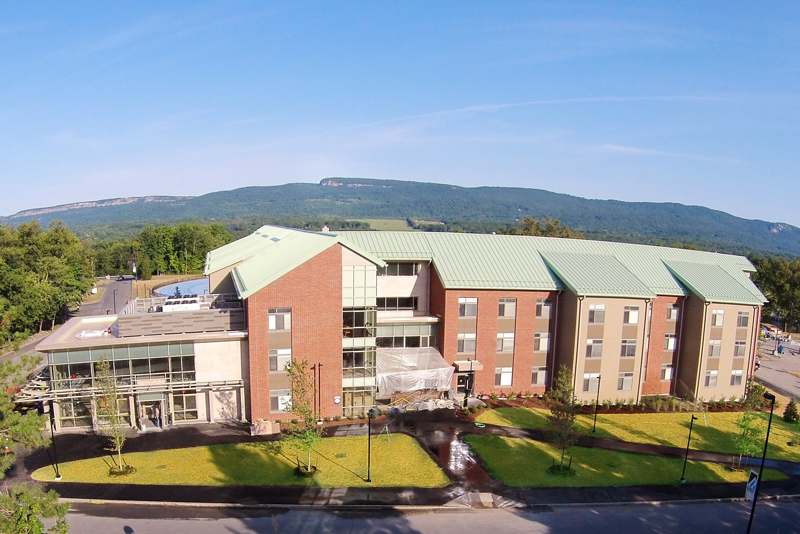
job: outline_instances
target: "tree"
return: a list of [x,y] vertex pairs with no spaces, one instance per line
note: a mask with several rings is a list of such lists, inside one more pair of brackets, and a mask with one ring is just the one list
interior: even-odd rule
[[527,216],[520,221],[519,227],[501,228],[499,233],[504,234],[534,236],[573,238],[583,239],[583,235],[578,232],[572,230],[567,226],[561,226],[561,221],[550,217],[545,217],[540,221],[534,217]]
[[554,386],[550,393],[548,401],[550,412],[547,418],[552,427],[553,444],[562,451],[559,470],[563,470],[564,457],[568,449],[577,443],[578,435],[574,428],[576,417],[580,410],[580,406],[575,403],[572,372],[567,366],[561,365],[555,380]]
[[121,452],[126,440],[125,432],[128,426],[120,407],[120,402],[128,402],[124,397],[120,397],[115,376],[108,360],[102,359],[95,366],[95,381],[96,393],[94,397],[96,414],[100,431],[110,439],[106,450],[113,452],[118,456],[117,466],[120,473],[123,472],[123,462]]
[[736,422],[738,433],[732,437],[733,444],[736,450],[739,455],[737,468],[741,468],[743,455],[754,456],[760,453],[761,439],[764,434],[764,428],[757,423],[761,420],[759,412],[751,411],[744,411]]
[[787,405],[784,411],[783,416],[784,420],[789,423],[796,422],[800,419],[800,413],[798,413],[798,409],[796,401],[792,398]]
[[[46,416],[33,411],[22,414],[17,408],[11,395],[18,390],[18,386],[39,362],[39,358],[23,355],[19,364],[15,364],[8,361],[0,362],[0,444],[9,447],[10,452],[0,456],[0,479],[14,463],[17,447],[37,448],[47,445],[41,431],[46,421]],[[42,533],[47,532],[63,534],[68,531],[66,515],[70,505],[58,503],[58,495],[55,491],[45,492],[40,488],[16,485],[12,488],[0,492],[0,532],[14,534]],[[45,529],[43,519],[56,519],[51,529]]]
[[[299,417],[299,423],[291,423],[287,431],[288,435],[286,442],[303,452],[307,453],[306,472],[310,473],[312,469],[311,460],[311,454],[322,438],[322,430],[316,424],[314,410],[314,400],[317,393],[314,381],[313,371],[306,360],[298,360],[287,363],[285,368],[289,375],[291,398],[289,408],[291,412]],[[300,462],[298,457],[298,467]]]
[[751,411],[760,410],[764,403],[764,394],[766,390],[764,386],[756,382],[752,376],[748,378],[743,406],[746,410]]

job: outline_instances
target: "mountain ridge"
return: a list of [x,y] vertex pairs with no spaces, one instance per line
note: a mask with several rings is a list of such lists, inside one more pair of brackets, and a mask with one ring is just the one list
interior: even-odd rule
[[495,186],[466,187],[448,184],[361,178],[329,177],[317,183],[293,183],[271,186],[251,186],[194,196],[162,196],[128,197],[81,202],[21,211],[3,220],[14,223],[35,218],[44,225],[53,219],[60,219],[70,226],[130,222],[168,223],[185,220],[299,216],[319,218],[332,217],[351,219],[393,218],[452,223],[471,221],[512,225],[526,216],[540,218],[550,216],[592,238],[667,244],[678,242],[728,250],[749,250],[782,255],[800,256],[800,229],[785,223],[742,218],[703,206],[668,203],[591,199],[539,189]]

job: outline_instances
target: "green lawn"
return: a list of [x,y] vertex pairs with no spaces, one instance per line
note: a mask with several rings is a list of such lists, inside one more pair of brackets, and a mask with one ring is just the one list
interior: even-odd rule
[[[683,465],[683,460],[656,457],[643,454],[574,447],[567,452],[572,458],[572,467],[578,474],[572,477],[554,476],[547,471],[554,461],[559,462],[561,452],[551,445],[526,439],[508,438],[492,435],[468,435],[463,438],[473,452],[480,455],[490,474],[507,485],[521,487],[576,487],[675,484],[679,482]],[[685,475],[688,482],[746,482],[750,470],[732,471],[720,464],[689,461]],[[788,478],[778,471],[765,470],[765,480],[778,480]]]
[[353,221],[367,222],[372,229],[380,231],[411,231],[414,229],[409,226],[407,220],[403,219],[354,219]]
[[[686,447],[691,414],[682,412],[658,413],[645,413],[629,412],[625,409],[618,413],[598,414],[596,436],[632,442],[659,444],[677,447]],[[741,414],[737,412],[713,412],[704,414],[696,414],[699,419],[694,424],[691,448],[718,452],[735,453],[731,436],[737,432],[736,421]],[[493,410],[487,410],[478,417],[478,422],[520,428],[544,428],[549,426],[545,418],[548,410],[534,410],[526,408],[500,408]],[[800,446],[788,446],[794,426],[783,421],[782,417],[773,415],[768,457],[800,462]],[[587,435],[591,432],[594,415],[580,415],[577,419],[577,429]],[[763,413],[763,424],[766,428],[767,413]]]
[[[372,442],[371,485],[365,482],[367,471],[367,446],[366,437],[327,438],[322,441],[314,458],[319,470],[313,478],[299,478],[294,475],[295,457],[291,450],[276,452],[272,443],[235,444],[123,454],[125,461],[136,468],[136,474],[120,477],[108,477],[111,460],[109,456],[60,464],[60,471],[63,482],[79,482],[170,485],[299,485],[323,487],[383,486],[388,487],[443,487],[449,483],[448,478],[412,438],[402,434],[393,434],[390,443],[386,436],[374,437]],[[32,478],[42,481],[53,481],[53,469],[48,466],[33,472]]]

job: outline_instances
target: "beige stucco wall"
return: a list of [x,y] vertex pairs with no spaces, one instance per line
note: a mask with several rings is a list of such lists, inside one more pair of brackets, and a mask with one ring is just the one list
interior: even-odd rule
[[[195,343],[195,354],[196,380],[200,382],[232,380],[241,380],[247,377],[247,368],[248,362],[246,341],[235,340],[229,341],[202,343]],[[213,419],[237,419],[241,417],[238,394],[236,391],[212,392]],[[201,421],[207,419],[207,399],[206,390],[197,394],[198,417]]]
[[233,269],[242,263],[242,260],[230,266],[215,272],[208,275],[209,285],[209,293],[213,294],[228,293],[236,293],[236,290],[230,274]]
[[[716,400],[742,397],[745,391],[747,374],[746,368],[752,346],[753,330],[755,324],[756,314],[752,306],[709,303],[706,307],[705,314],[705,322],[706,326],[701,347],[703,356],[700,360],[700,365],[696,396],[705,400]],[[713,339],[721,339],[721,348],[719,358],[708,359],[709,343]],[[724,310],[723,326],[720,330],[711,326],[711,317],[714,310]],[[717,383],[716,387],[705,387],[705,381],[706,371],[716,369],[718,373]],[[735,341],[745,341],[745,357],[733,358]],[[732,370],[743,370],[742,385],[730,386]],[[737,328],[738,311],[749,312],[748,326],[744,328]]]
[[[416,315],[429,315],[429,298],[430,264],[427,262],[417,262],[419,269],[418,275],[414,276],[379,276],[377,282],[377,293],[378,297],[417,297],[418,301],[418,308]],[[388,318],[393,317],[410,317],[416,314],[410,310],[399,311],[382,313],[382,315]]]
[[[617,399],[638,398],[640,390],[642,356],[644,349],[643,335],[648,314],[648,306],[646,300],[632,299],[586,297],[583,301],[581,308],[575,372],[576,396],[581,401],[590,402],[596,398],[597,392],[583,392],[583,383],[584,373],[600,373],[601,377],[599,397],[601,402],[607,400],[613,402]],[[588,323],[589,307],[593,304],[605,304],[605,316],[602,328],[603,349],[601,358],[586,358],[587,339],[594,339],[589,335],[599,335],[599,325]],[[623,325],[624,306],[638,306],[639,310],[638,324],[634,325]],[[636,352],[634,358],[620,358],[622,339],[636,339]],[[633,372],[631,389],[621,391],[617,389],[619,372]]]

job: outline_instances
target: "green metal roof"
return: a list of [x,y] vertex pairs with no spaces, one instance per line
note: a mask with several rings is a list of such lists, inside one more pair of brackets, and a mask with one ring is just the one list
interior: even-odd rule
[[751,293],[746,287],[741,284],[721,268],[715,265],[700,264],[674,261],[664,262],[672,273],[695,294],[707,302],[762,305],[766,300],[763,296],[759,298]]
[[[264,225],[252,234],[212,251],[207,254],[204,274],[208,275],[241,262],[230,272],[239,297],[245,299],[266,286],[342,240],[335,234],[324,232],[314,232]],[[386,264],[382,259],[354,243],[341,243],[346,247],[381,267]]]
[[657,296],[612,255],[565,252],[543,252],[541,255],[556,275],[578,296],[600,296],[634,298],[653,298]]
[[[339,232],[342,242],[351,243],[371,252],[385,260],[431,260],[445,288],[548,290],[575,287],[587,292],[596,291],[601,295],[660,295],[683,296],[688,294],[687,287],[666,267],[665,262],[678,262],[718,267],[721,287],[736,283],[727,292],[721,291],[712,294],[741,295],[740,303],[766,302],[763,296],[746,274],[756,270],[746,257],[693,250],[611,242],[541,237],[433,232],[348,232]],[[603,273],[590,273],[598,260],[596,255],[614,257],[614,262],[604,258],[599,264]],[[543,255],[553,259],[550,266],[544,261]],[[557,256],[553,254],[570,254],[574,256]],[[559,268],[562,272],[558,275],[553,271]]]

